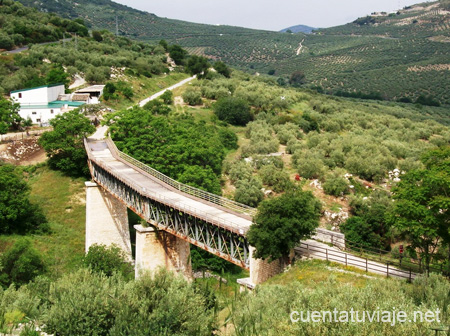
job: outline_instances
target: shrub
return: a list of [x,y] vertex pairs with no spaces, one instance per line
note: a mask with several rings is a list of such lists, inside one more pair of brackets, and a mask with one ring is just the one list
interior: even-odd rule
[[89,247],[88,253],[84,256],[83,262],[86,267],[90,269],[94,272],[102,273],[107,276],[111,276],[116,272],[128,277],[134,272],[133,268],[131,264],[126,260],[126,256],[124,252],[116,245],[110,245],[110,246],[94,244]]
[[236,134],[236,133],[229,129],[225,128],[220,128],[218,132],[219,134],[220,139],[225,148],[231,150],[239,148],[238,143],[238,138]]
[[250,164],[249,164],[242,160],[243,161],[238,161],[233,163],[230,168],[229,171],[229,175],[232,182],[236,182],[239,180],[248,180],[252,177],[253,169]]
[[325,182],[322,184],[324,192],[329,195],[337,196],[341,196],[349,193],[349,185],[347,180],[343,177],[342,176],[342,172],[336,171],[333,172],[325,176]]
[[202,104],[202,99],[201,92],[200,88],[196,87],[188,87],[182,96],[184,101],[188,103],[189,105],[193,106]]
[[385,247],[383,243],[380,235],[374,232],[370,224],[362,218],[357,216],[348,218],[346,222],[340,225],[340,230],[344,233],[346,238],[349,242],[356,243],[357,246],[379,248],[383,249]]
[[30,239],[22,238],[15,242],[13,246],[2,255],[0,260],[1,262],[2,272],[0,275],[0,284],[6,287],[12,284],[19,286],[27,283],[32,280],[37,276],[44,273],[46,269],[46,267],[40,254],[36,249],[32,247]]
[[48,230],[47,221],[40,207],[30,202],[29,197],[30,188],[13,165],[0,165],[0,233],[4,234],[17,233],[22,234]]
[[231,124],[239,126],[245,126],[252,118],[248,104],[242,99],[237,98],[233,97],[223,97],[216,102],[214,106],[214,113],[220,120],[225,121]]
[[297,165],[296,165],[298,173],[303,177],[309,179],[315,179],[323,177],[327,169],[321,159],[313,156],[309,157],[305,155],[297,160]]
[[263,200],[264,196],[263,192],[261,190],[262,186],[261,182],[253,177],[247,180],[239,180],[236,184],[235,199],[236,201],[250,206],[255,207]]
[[260,175],[263,183],[266,185],[271,186],[274,191],[278,193],[284,191],[288,190],[293,185],[289,178],[289,174],[280,169],[278,169],[272,165],[267,165],[262,167],[260,171]]

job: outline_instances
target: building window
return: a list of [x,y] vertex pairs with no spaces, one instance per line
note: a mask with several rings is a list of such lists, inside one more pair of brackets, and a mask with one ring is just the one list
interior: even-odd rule
[[37,118],[39,119],[36,119],[36,122],[41,122],[41,119]]
[[18,97],[21,98],[22,98],[22,93],[18,93]]
[[53,108],[52,110],[51,108],[50,113],[53,114],[54,112]]
[[33,110],[32,114],[35,115],[38,113],[34,111]]

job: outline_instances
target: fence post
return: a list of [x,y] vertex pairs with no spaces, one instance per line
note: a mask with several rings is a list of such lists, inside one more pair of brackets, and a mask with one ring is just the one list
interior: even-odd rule
[[309,259],[310,257],[309,244],[305,244],[307,245],[307,255]]
[[345,253],[345,265],[347,266],[348,265],[347,260],[347,253]]
[[409,272],[410,270],[409,275],[409,280],[411,283],[412,279],[412,271],[410,267]]
[[326,261],[328,261],[328,249],[326,249]]
[[368,272],[368,258],[367,257],[365,258],[366,264],[366,272]]

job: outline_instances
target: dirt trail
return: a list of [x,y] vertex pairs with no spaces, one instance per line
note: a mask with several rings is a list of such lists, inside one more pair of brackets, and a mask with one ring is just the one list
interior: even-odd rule
[[303,39],[299,44],[299,48],[297,49],[296,54],[298,56],[300,54],[303,47],[302,43],[303,43],[305,39]]

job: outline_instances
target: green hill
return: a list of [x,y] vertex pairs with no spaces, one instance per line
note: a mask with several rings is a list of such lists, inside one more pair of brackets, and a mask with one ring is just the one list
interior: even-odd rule
[[286,80],[295,71],[301,71],[305,73],[308,86],[317,88],[331,94],[358,95],[358,90],[364,95],[373,94],[384,99],[395,100],[416,101],[419,96],[428,96],[444,105],[450,104],[450,96],[447,89],[450,83],[448,56],[450,52],[450,30],[449,1],[431,2],[408,7],[392,14],[382,13],[362,18],[342,26],[319,30],[313,34],[293,34],[264,31],[235,27],[197,24],[163,18],[106,0],[81,1],[55,0],[36,2],[29,0],[19,0],[24,4],[33,6],[43,11],[53,11],[70,18],[81,17],[94,29],[116,30],[116,16],[119,34],[146,41],[165,39],[172,43],[180,44],[193,54],[206,56],[213,59],[220,59],[240,69],[263,74],[269,73]]

